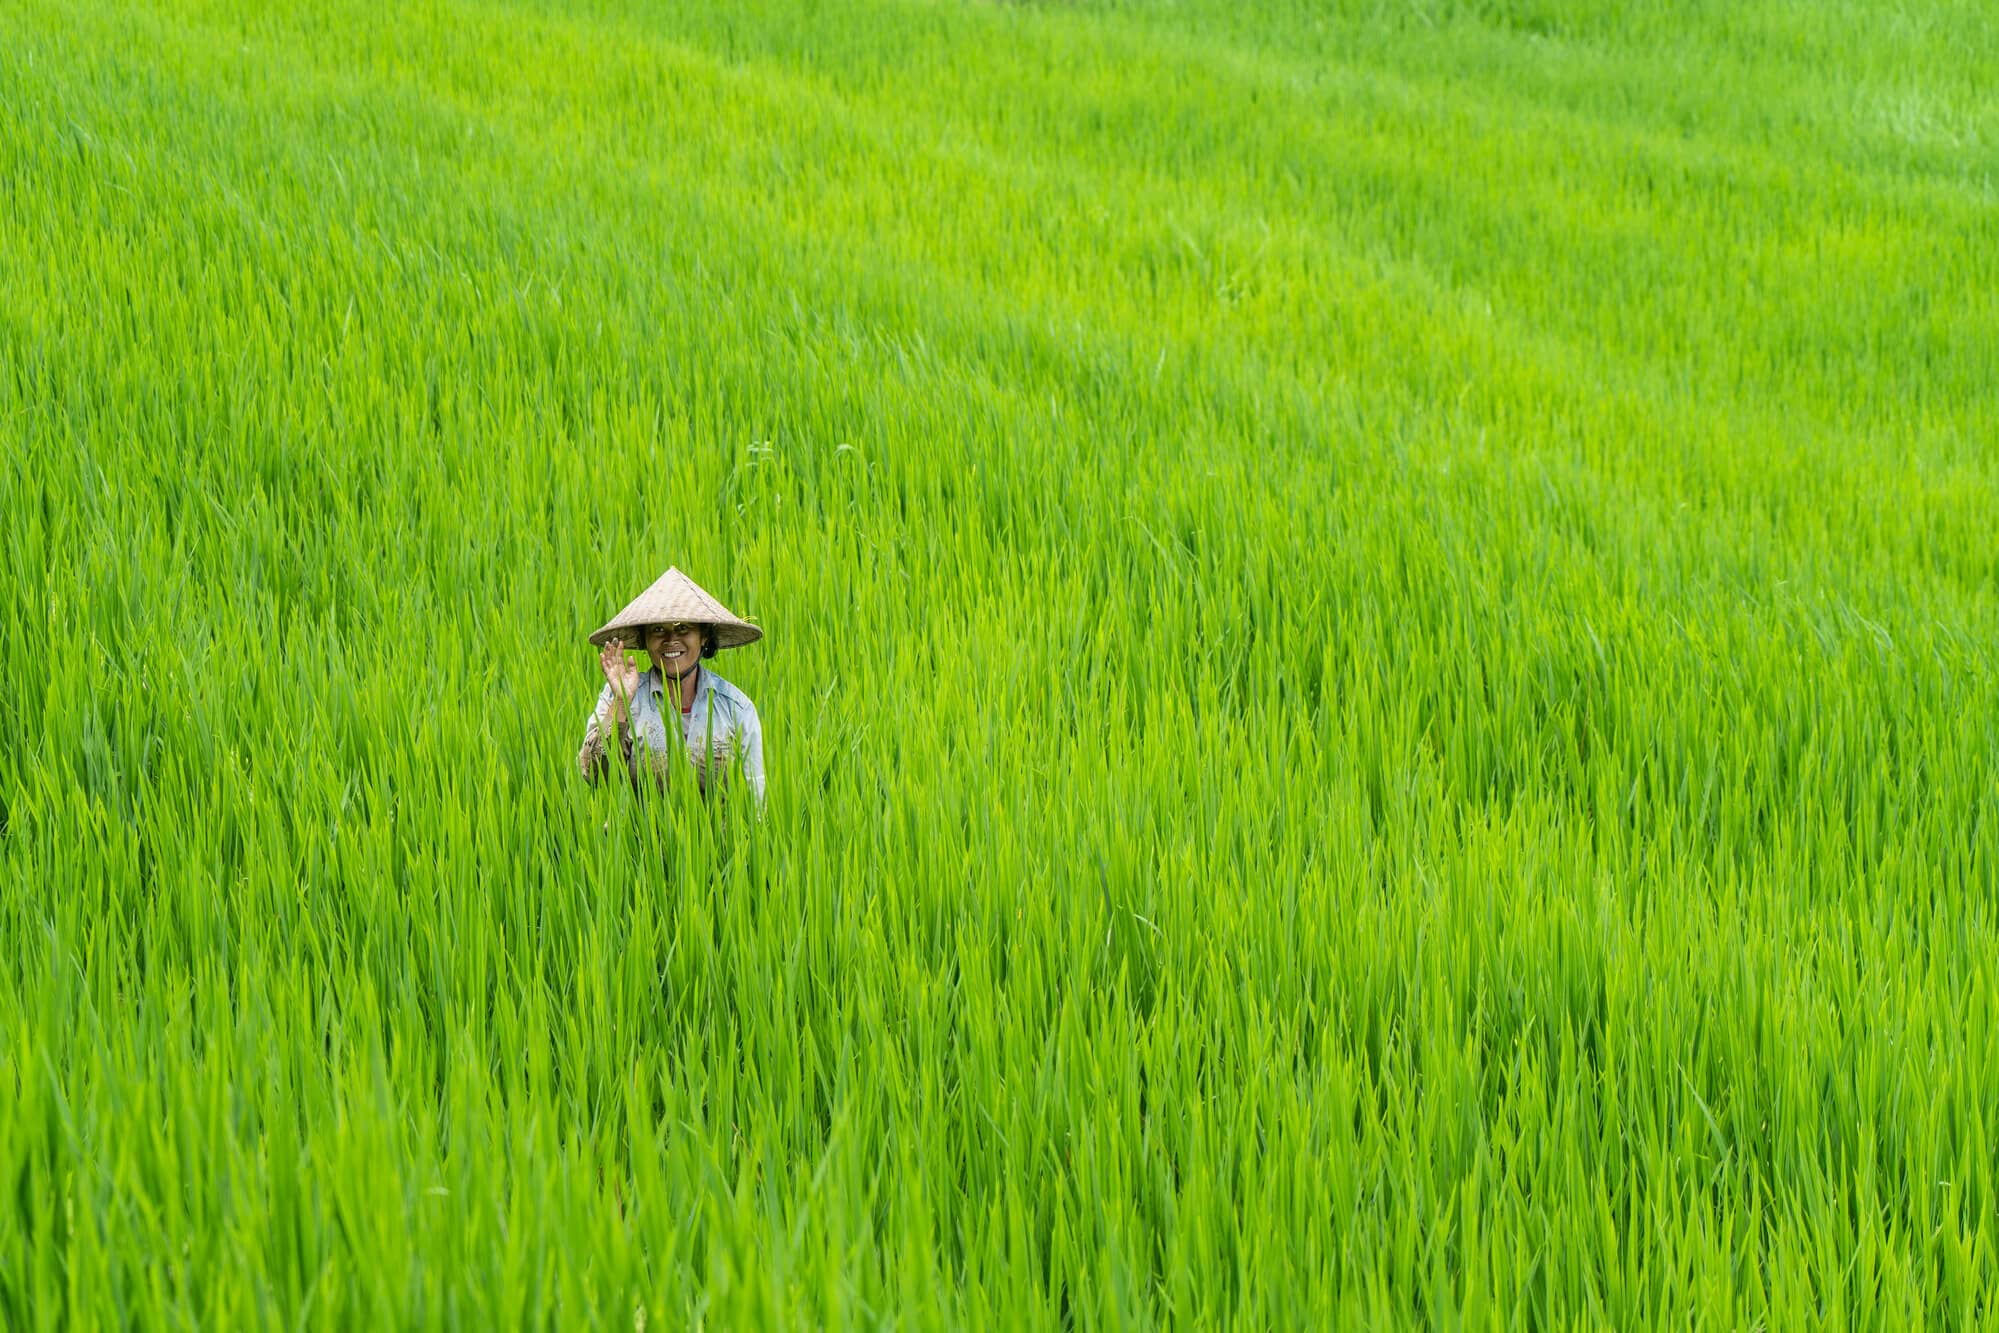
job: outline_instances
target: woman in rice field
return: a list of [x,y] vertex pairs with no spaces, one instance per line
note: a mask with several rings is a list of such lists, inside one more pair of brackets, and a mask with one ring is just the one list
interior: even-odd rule
[[[703,665],[721,649],[744,646],[760,638],[763,631],[735,616],[675,567],[670,569],[589,639],[600,648],[600,666],[606,681],[589,721],[577,762],[583,777],[594,784],[618,759],[635,787],[646,773],[662,788],[671,772],[669,736],[678,736],[704,793],[717,788],[738,758],[746,780],[761,806],[765,785],[760,721],[752,703],[741,691]],[[643,646],[651,658],[651,669],[642,673],[625,658],[627,645]]]

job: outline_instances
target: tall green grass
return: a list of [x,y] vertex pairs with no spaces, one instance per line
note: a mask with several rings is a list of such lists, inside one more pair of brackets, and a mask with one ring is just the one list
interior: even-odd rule
[[[1982,4],[785,5],[64,3],[0,7],[0,1325],[191,1327],[987,1326],[1980,1327],[1998,1318],[1999,643],[1999,24]],[[598,683],[584,634],[671,562],[769,631],[716,664],[763,713],[771,784],[761,824],[581,785],[570,762]]]

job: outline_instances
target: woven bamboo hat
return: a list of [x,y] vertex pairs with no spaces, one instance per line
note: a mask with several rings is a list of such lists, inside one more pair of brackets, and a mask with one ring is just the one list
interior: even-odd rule
[[676,568],[671,568],[607,623],[589,636],[589,642],[600,647],[614,637],[624,638],[629,646],[642,646],[643,631],[649,626],[685,622],[709,626],[717,649],[741,647],[762,638],[762,629],[735,616],[710,594]]

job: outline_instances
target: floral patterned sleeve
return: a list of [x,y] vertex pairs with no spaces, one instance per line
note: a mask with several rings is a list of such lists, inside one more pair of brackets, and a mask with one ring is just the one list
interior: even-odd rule
[[[607,752],[610,742],[609,723],[611,691],[608,683],[600,693],[597,704],[588,721],[583,744],[577,755],[578,769],[584,779],[593,784],[610,768],[611,762]],[[630,725],[628,719],[617,724],[616,731],[620,750],[628,754],[630,746]]]

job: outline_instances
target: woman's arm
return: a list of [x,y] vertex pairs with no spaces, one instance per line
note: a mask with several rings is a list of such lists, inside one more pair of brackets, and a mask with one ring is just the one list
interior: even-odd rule
[[586,781],[594,784],[599,774],[608,767],[607,750],[610,736],[616,735],[629,775],[631,772],[632,742],[628,702],[642,674],[624,657],[625,647],[622,639],[613,638],[600,649],[600,668],[606,680],[586,729],[584,743],[577,756],[579,770]]
[[765,776],[763,748],[760,720],[752,704],[741,726],[740,739],[744,775],[761,809],[765,795]]

